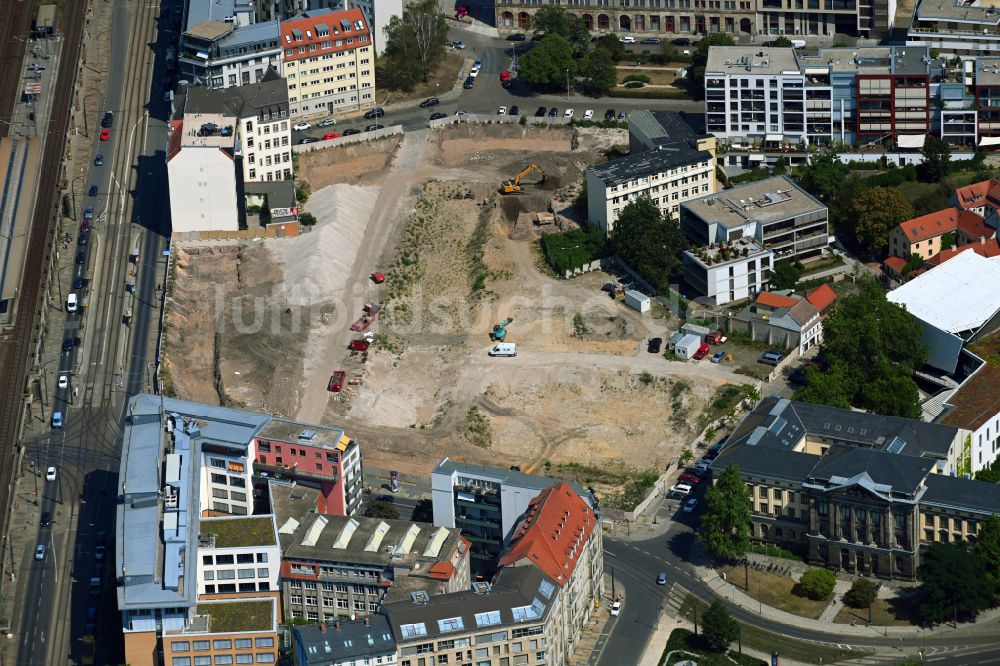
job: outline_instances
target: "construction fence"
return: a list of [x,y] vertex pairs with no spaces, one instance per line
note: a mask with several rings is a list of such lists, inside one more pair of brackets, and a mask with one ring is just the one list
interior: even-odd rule
[[315,142],[293,146],[293,152],[299,154],[311,152],[316,150],[348,145],[358,143],[375,140],[403,133],[403,125],[394,125],[377,130],[365,131],[360,133],[327,140],[319,140]]

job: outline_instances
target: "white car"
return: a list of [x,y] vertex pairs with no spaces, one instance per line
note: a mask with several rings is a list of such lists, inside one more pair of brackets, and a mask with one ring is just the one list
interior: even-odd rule
[[610,608],[610,614],[613,616],[619,616],[622,608],[622,603],[618,601],[615,601]]
[[451,42],[452,47],[459,50],[463,50],[467,47],[466,46],[462,41],[458,40]]
[[61,374],[58,378],[57,385],[59,389],[65,389],[69,387],[69,376],[65,374]]
[[568,119],[572,118],[574,114],[574,110],[572,108],[568,108],[564,113],[564,118]]
[[302,131],[310,129],[311,125],[306,122],[293,125],[293,130]]
[[594,111],[591,109],[587,109],[584,113],[583,119],[587,120],[591,120],[594,116]]
[[507,108],[506,106],[502,106],[498,108],[497,113],[498,116],[503,116],[507,114]]
[[692,488],[689,484],[680,483],[673,486],[671,486],[668,492],[672,495],[687,495],[692,492]]
[[469,78],[475,79],[481,71],[478,68],[474,68],[470,70],[469,74]]
[[49,466],[46,471],[46,476],[45,474],[46,481],[55,481],[57,476],[57,469],[53,466]]
[[636,43],[636,40],[634,36],[623,36],[620,41],[624,44],[632,44]]

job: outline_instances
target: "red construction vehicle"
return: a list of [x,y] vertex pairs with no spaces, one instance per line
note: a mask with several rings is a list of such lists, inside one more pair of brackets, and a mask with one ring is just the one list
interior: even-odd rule
[[365,331],[376,319],[379,309],[379,305],[372,303],[366,303],[363,309],[364,314],[356,321],[350,327],[352,331],[359,332]]
[[334,372],[329,381],[327,390],[334,393],[340,392],[343,386],[343,383],[346,376],[346,372],[342,370],[339,370]]
[[367,340],[363,339],[354,339],[349,344],[349,350],[357,352],[362,352],[367,351],[371,344],[371,342]]
[[500,78],[501,84],[503,88],[509,88],[511,84],[511,79],[509,71],[502,71],[500,74]]

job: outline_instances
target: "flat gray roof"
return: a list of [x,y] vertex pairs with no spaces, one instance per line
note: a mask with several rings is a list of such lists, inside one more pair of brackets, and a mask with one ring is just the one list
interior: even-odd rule
[[711,154],[706,151],[699,151],[682,142],[678,142],[649,151],[634,154],[594,166],[588,167],[588,171],[592,173],[608,187],[628,182],[632,180],[684,166],[711,161]]
[[794,48],[755,47],[741,46],[712,46],[709,50],[709,54],[705,70],[706,76],[713,74],[774,75],[786,73],[797,74],[800,70]]
[[[432,473],[446,475],[464,474],[484,478],[506,486],[543,490],[562,481],[538,475],[528,474],[513,470],[489,467],[455,461],[445,457],[435,468]],[[576,490],[581,497],[588,498],[590,494],[577,484],[570,482],[570,486]]]
[[738,228],[755,221],[764,224],[827,209],[824,205],[810,195],[785,176],[777,176],[681,203],[681,209],[688,211],[708,223],[717,223],[727,228]]
[[975,85],[982,86],[995,86],[1000,85],[1000,57],[977,57],[975,61]]
[[[996,0],[975,0],[968,2],[961,0],[923,0],[918,3],[915,13],[916,18],[921,21],[944,20],[956,23],[994,25],[1000,24],[1000,13]],[[969,26],[962,26],[962,29],[968,30]]]

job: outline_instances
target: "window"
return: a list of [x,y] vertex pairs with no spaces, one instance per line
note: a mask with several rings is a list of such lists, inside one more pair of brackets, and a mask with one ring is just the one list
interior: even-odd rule
[[235,639],[235,647],[238,649],[248,649],[252,648],[252,640],[248,638]]
[[439,630],[442,632],[455,631],[464,629],[464,624],[461,617],[455,617],[438,620]]
[[217,665],[229,665],[234,663],[232,655],[216,655],[214,663]]
[[260,637],[256,639],[256,648],[269,648],[274,647],[274,639],[271,637]]
[[226,475],[213,473],[211,475],[211,479],[213,483],[225,484],[227,479]]
[[405,624],[401,625],[400,630],[404,639],[427,635],[426,627],[424,623],[416,623],[412,624]]
[[273,653],[256,653],[256,659],[257,663],[272,663],[276,660]]
[[226,565],[234,563],[234,559],[232,555],[218,555],[216,559],[216,564],[221,565]]
[[256,561],[259,563],[264,563],[268,562],[267,553],[257,553],[256,556]]
[[253,563],[254,557],[252,553],[240,553],[242,554],[237,554],[236,558],[236,562],[240,564],[249,563]]
[[194,658],[194,666],[210,666],[212,662],[210,656],[199,656]]
[[210,641],[205,640],[203,641],[193,641],[193,649],[196,651],[206,651],[210,650]]
[[172,660],[172,666],[191,666],[191,661],[190,657],[178,657],[174,656]]
[[253,654],[236,654],[236,664],[253,664]]
[[172,651],[177,652],[186,652],[190,650],[190,645],[188,641],[173,641],[171,644]]

